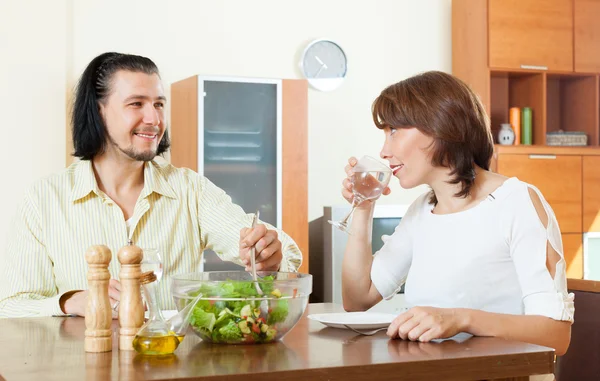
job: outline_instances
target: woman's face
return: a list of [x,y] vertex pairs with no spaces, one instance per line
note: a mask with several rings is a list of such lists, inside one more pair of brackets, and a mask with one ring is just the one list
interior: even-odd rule
[[381,158],[388,160],[394,176],[398,178],[402,187],[408,189],[424,184],[429,184],[431,179],[429,178],[435,168],[431,164],[429,152],[433,142],[433,139],[420,132],[417,128],[411,127],[393,128],[387,127],[384,129],[385,135],[385,142],[380,153]]

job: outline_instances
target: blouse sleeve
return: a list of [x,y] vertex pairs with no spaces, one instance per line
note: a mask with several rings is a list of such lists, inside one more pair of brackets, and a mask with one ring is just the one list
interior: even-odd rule
[[425,194],[413,202],[391,236],[381,236],[384,243],[381,249],[374,254],[371,270],[371,281],[384,299],[391,299],[401,288],[407,278],[408,272],[412,262],[412,233],[417,216],[422,207],[427,195]]
[[[556,320],[573,321],[574,311],[574,294],[567,294],[566,268],[560,231],[557,221],[552,209],[538,189],[526,183],[523,191],[516,192],[511,215],[509,238],[510,251],[522,291],[524,310],[525,315],[540,315],[549,317]],[[553,279],[546,265],[547,259],[547,243],[560,255]],[[537,212],[528,189],[534,190],[542,204],[547,216],[547,226],[544,225]]]

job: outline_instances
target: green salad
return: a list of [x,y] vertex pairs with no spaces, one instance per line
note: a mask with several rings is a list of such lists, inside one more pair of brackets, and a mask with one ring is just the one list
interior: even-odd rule
[[[260,286],[265,295],[259,296],[252,281],[234,281],[217,284],[208,284],[204,285],[190,296],[201,294],[211,298],[210,300],[200,300],[195,306],[190,318],[190,323],[193,328],[203,339],[217,343],[264,343],[274,341],[278,331],[278,323],[285,321],[288,315],[288,300],[279,298],[283,296],[280,290],[273,287],[273,276],[268,276],[261,279]],[[250,300],[226,300],[233,298],[247,298]]]

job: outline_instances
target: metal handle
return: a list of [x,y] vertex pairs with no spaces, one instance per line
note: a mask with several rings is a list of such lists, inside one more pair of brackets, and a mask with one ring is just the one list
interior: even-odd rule
[[543,70],[547,71],[548,69],[548,67],[547,66],[535,65],[521,65],[519,66],[523,69],[536,70]]
[[532,154],[528,156],[531,159],[542,159],[551,160],[556,159],[556,155],[546,154]]

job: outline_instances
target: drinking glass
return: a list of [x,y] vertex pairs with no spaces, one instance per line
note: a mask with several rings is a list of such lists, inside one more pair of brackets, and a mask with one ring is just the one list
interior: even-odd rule
[[370,156],[363,156],[353,168],[353,173],[350,179],[353,186],[352,191],[354,196],[350,212],[339,222],[329,220],[328,222],[339,229],[349,234],[348,221],[352,215],[356,207],[363,201],[377,199],[381,194],[388,184],[392,174],[390,167]]
[[153,271],[157,278],[157,284],[159,283],[163,273],[163,262],[160,254],[158,249],[152,248],[145,248],[147,249],[142,249],[143,253],[143,258],[141,264],[141,272]]

